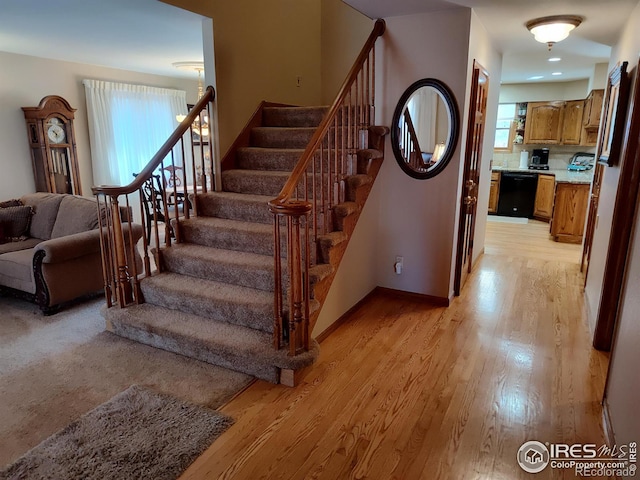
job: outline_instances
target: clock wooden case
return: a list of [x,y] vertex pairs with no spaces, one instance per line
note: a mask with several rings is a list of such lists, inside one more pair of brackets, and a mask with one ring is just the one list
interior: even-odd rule
[[35,178],[36,191],[56,193],[82,194],[79,175],[75,135],[73,124],[75,110],[64,98],[54,95],[43,97],[37,107],[21,107],[24,113]]

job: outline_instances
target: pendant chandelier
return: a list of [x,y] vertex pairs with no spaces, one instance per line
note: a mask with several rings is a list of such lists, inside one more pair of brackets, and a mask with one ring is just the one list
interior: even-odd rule
[[[203,62],[177,62],[172,65],[178,69],[195,70],[198,76],[198,101],[202,98],[204,92],[202,80],[202,73],[204,69],[204,65]],[[206,112],[200,114],[198,118],[196,118],[191,127],[193,131],[202,138],[209,136],[209,119]],[[186,118],[186,115],[178,114],[175,119],[180,123]]]

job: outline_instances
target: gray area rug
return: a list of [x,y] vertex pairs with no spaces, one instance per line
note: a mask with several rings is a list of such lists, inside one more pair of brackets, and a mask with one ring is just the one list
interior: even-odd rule
[[201,407],[134,385],[85,415],[25,454],[7,469],[0,473],[0,479],[7,480],[31,479],[35,480],[54,479],[110,480],[137,479],[174,480],[227,428],[233,423],[232,419],[210,409]]
[[131,386],[137,384],[191,403],[215,409],[253,381],[253,377],[131,341],[105,331],[105,322],[99,311],[105,300],[96,299],[68,308],[55,315],[47,317],[40,315],[36,306],[27,302],[0,296],[0,469],[13,462],[23,454],[85,414]]

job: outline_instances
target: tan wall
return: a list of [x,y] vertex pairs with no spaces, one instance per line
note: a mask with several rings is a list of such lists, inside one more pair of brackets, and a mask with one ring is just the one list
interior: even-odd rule
[[[376,257],[378,286],[440,297],[450,297],[452,280],[451,269],[453,257],[463,138],[462,134],[450,164],[436,177],[426,180],[416,180],[405,174],[396,163],[389,140],[386,146],[384,162],[378,180],[379,207],[377,236],[372,241],[377,243]],[[399,98],[410,85],[419,79],[431,77],[441,79],[452,90],[462,116],[465,109],[468,69],[469,36],[471,9],[462,8],[425,14],[386,18],[387,30],[377,60],[380,69],[377,89],[381,100],[376,110],[382,124],[391,126],[393,113]],[[393,264],[396,256],[404,256],[404,268],[401,276],[394,273]],[[425,48],[425,45],[438,45],[438,48]]]
[[[320,23],[321,4],[316,0],[267,0],[258,2],[254,0],[212,0],[204,3],[199,0],[164,0],[168,3],[213,19],[220,140],[220,152],[224,153],[262,100],[300,105],[319,105],[321,98],[321,46]],[[298,75],[302,77],[301,87],[296,87]]]
[[[621,307],[614,346],[612,353],[606,397],[617,443],[637,442],[640,431],[640,419],[637,406],[640,402],[640,386],[638,382],[638,365],[640,365],[640,324],[639,320],[640,302],[638,294],[640,288],[640,210],[636,214],[634,234],[630,248],[631,252],[621,300]],[[592,311],[597,312],[602,282],[604,265],[612,216],[612,210],[620,172],[620,167],[607,167],[605,171],[599,206],[599,224],[595,235],[587,289]],[[619,61],[629,61],[629,70],[635,69],[640,51],[640,31],[637,27],[640,23],[640,4],[634,11],[622,33],[620,43],[615,47],[609,66],[610,70]],[[636,105],[636,116],[640,106]]]
[[508,103],[538,101],[569,100],[585,99],[589,92],[589,79],[564,82],[557,82],[514,84],[503,84],[500,88],[500,103]]
[[197,81],[193,80],[146,74],[91,65],[45,59],[36,57],[0,52],[0,140],[3,150],[0,156],[0,171],[5,172],[0,178],[0,200],[19,196],[35,191],[35,186],[24,118],[21,106],[36,106],[45,95],[59,95],[66,99],[77,110],[74,124],[82,189],[85,196],[91,196],[91,189],[93,178],[88,132],[85,93],[81,81],[88,78],[187,90],[187,101],[194,101],[197,97]]
[[321,97],[323,104],[331,104],[370,33],[373,28],[373,21],[340,0],[322,0],[321,25],[322,57],[321,63],[322,93]]

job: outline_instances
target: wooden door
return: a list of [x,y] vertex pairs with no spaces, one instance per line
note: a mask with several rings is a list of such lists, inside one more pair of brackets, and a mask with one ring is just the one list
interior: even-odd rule
[[465,154],[463,182],[460,205],[459,226],[457,247],[456,268],[454,282],[454,292],[456,296],[460,295],[460,291],[466,279],[472,268],[473,246],[477,208],[477,201],[478,189],[486,114],[486,107],[489,83],[489,74],[475,59],[472,75],[472,83],[469,106],[470,105]]
[[488,213],[497,213],[498,202],[499,196],[499,187],[501,175],[500,172],[492,172],[491,176],[490,193],[489,198]]
[[525,129],[525,137],[524,142],[528,144],[559,144],[561,141],[564,116],[564,102],[560,101],[552,102],[528,102],[527,119]]

